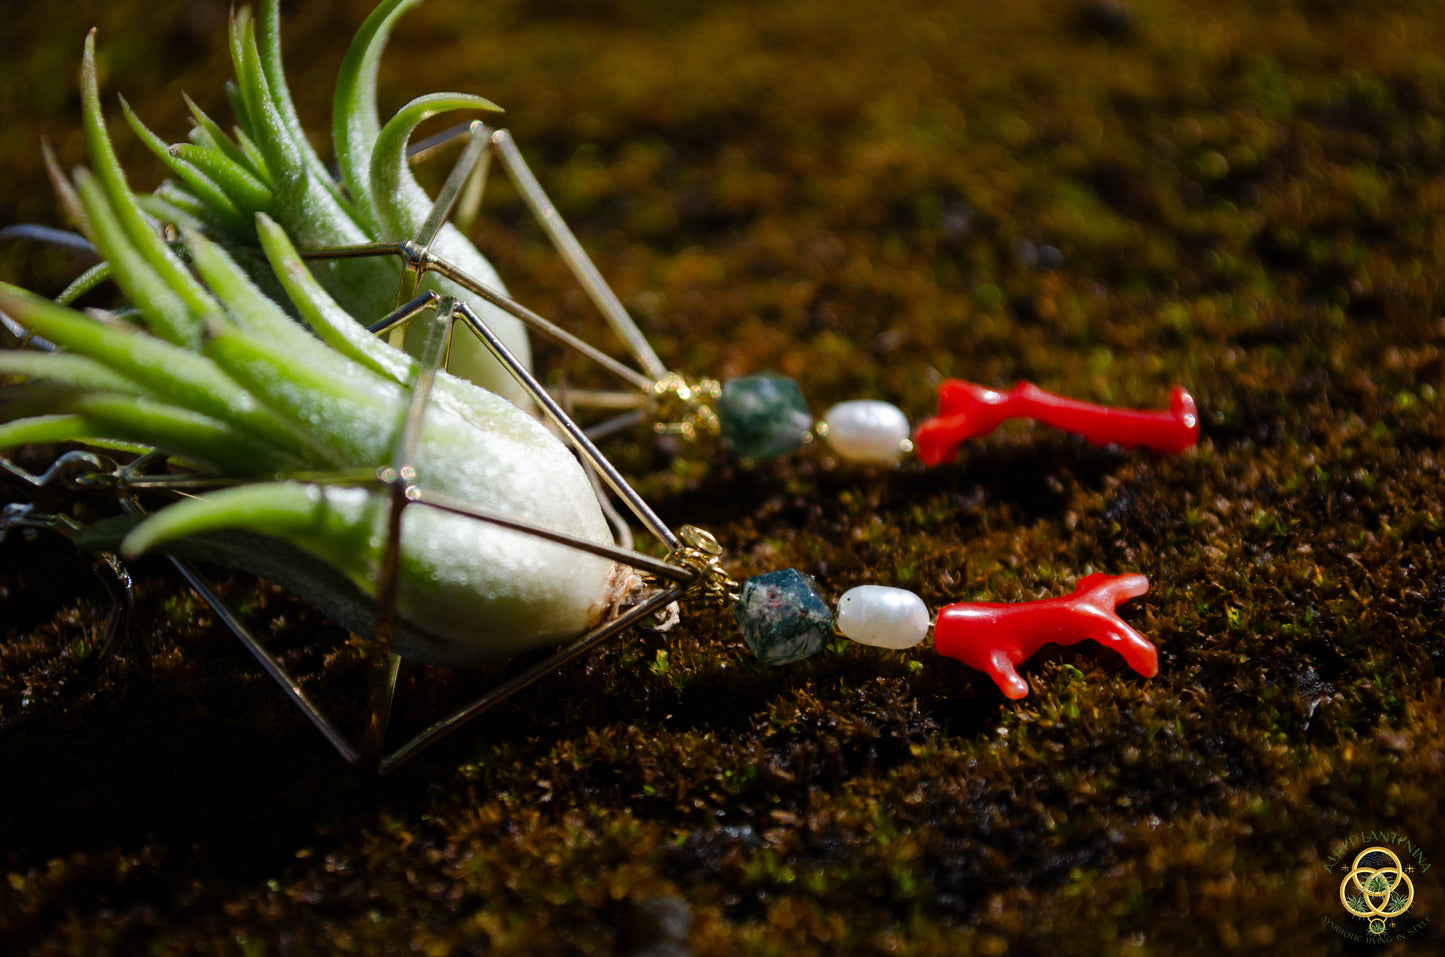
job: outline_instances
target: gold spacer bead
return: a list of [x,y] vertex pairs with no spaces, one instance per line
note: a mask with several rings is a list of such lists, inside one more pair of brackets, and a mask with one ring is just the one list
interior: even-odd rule
[[653,430],[659,434],[677,435],[692,441],[700,436],[720,434],[721,425],[711,405],[721,394],[721,384],[711,379],[689,380],[677,373],[669,372],[653,382],[648,397],[648,413],[653,422]]
[[678,536],[683,545],[669,553],[666,561],[694,572],[696,578],[683,594],[683,600],[700,601],[721,605],[729,604],[737,599],[739,587],[728,575],[722,564],[723,550],[712,534],[696,526],[684,525],[678,529]]

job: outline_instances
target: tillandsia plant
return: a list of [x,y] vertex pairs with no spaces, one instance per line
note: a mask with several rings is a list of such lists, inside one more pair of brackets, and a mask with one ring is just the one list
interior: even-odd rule
[[[418,362],[366,332],[307,269],[287,231],[264,211],[254,214],[258,261],[288,297],[299,324],[219,244],[187,226],[174,248],[144,213],[120,168],[101,115],[92,36],[86,40],[82,81],[86,135],[92,168],[66,176],[49,160],[58,193],[132,307],[122,313],[81,314],[8,285],[0,285],[0,309],[60,350],[0,352],[0,375],[25,379],[3,403],[0,448],[61,441],[157,450],[176,462],[242,483],[182,499],[146,517],[124,534],[121,551],[132,555],[184,539],[204,557],[207,532],[241,528],[294,545],[341,573],[341,583],[314,577],[311,597],[325,608],[395,587],[396,652],[427,663],[462,664],[572,638],[613,614],[638,585],[635,574],[603,557],[438,508],[391,509],[392,489],[376,482],[377,469],[392,465],[414,469],[407,481],[450,500],[589,542],[611,545],[611,534],[590,481],[574,455],[529,413],[490,392]],[[285,178],[312,183],[310,195],[337,197],[311,171],[291,165],[283,177],[278,160],[265,167],[279,198]],[[448,318],[452,300],[444,297],[436,319]],[[253,63],[248,82],[259,85],[262,72]],[[223,560],[237,562],[229,535]],[[392,515],[400,522],[399,537],[391,538]],[[279,157],[281,147],[253,147]]]
[[[352,246],[412,238],[424,226],[434,202],[412,177],[406,157],[409,138],[420,122],[454,110],[494,111],[499,108],[482,97],[459,93],[435,93],[412,100],[382,126],[377,108],[376,79],[382,52],[396,19],[421,0],[383,0],[362,25],[340,68],[333,103],[333,136],[339,180],[327,168],[303,130],[286,81],[281,58],[278,0],[264,0],[255,20],[245,6],[232,14],[229,37],[235,80],[226,87],[237,124],[232,137],[188,98],[194,123],[188,143],[168,145],[123,104],[125,117],[137,134],[161,159],[174,177],[143,202],[148,211],[169,222],[199,229],[229,248],[250,249],[257,245],[257,215],[263,213],[282,226],[298,248]],[[314,267],[323,286],[351,315],[369,322],[395,308],[403,267],[391,258],[329,258]],[[450,370],[516,402],[524,392],[475,337],[464,333],[451,345]],[[447,222],[430,242],[430,251],[499,293],[505,290],[494,269],[455,226]],[[520,321],[495,307],[479,302],[477,312],[514,355],[529,363],[529,344]],[[264,259],[236,256],[266,292],[279,294]],[[418,289],[464,297],[460,286],[434,272],[425,274]]]

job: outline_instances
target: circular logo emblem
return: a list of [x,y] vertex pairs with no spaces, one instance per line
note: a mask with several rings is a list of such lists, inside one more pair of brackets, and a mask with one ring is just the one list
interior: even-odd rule
[[1341,881],[1339,895],[1341,903],[1349,913],[1367,921],[1370,935],[1381,935],[1385,933],[1391,919],[1399,917],[1408,911],[1414,900],[1414,886],[1399,857],[1389,848],[1379,845],[1366,848],[1357,854],[1350,869]]

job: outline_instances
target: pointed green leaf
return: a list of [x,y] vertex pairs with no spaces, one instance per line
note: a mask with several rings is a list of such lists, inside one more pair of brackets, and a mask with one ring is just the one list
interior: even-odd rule
[[234,162],[245,167],[250,174],[267,186],[271,185],[269,172],[264,165],[256,165],[216,122],[211,119],[189,96],[183,93],[183,97],[187,105],[197,129],[202,132],[213,147],[223,152]]
[[0,282],[0,309],[28,328],[63,347],[91,359],[138,384],[163,401],[195,410],[228,423],[241,434],[259,437],[296,456],[304,456],[308,451],[293,427],[262,406],[251,395],[206,358],[154,337],[111,327],[12,286]]
[[404,353],[389,346],[366,330],[327,293],[297,253],[284,229],[262,213],[257,220],[257,233],[272,269],[290,298],[301,319],[324,341],[339,353],[396,382],[411,382],[415,374],[415,363]]
[[308,357],[305,352],[309,347],[320,346],[315,339],[306,334],[274,301],[264,295],[227,253],[198,233],[185,229],[183,237],[197,272],[224,305],[226,313],[244,328],[266,337],[277,347],[295,354],[297,362],[305,362]]
[[381,129],[376,97],[376,84],[381,54],[396,19],[419,0],[383,0],[373,11],[354,37],[340,68],[333,103],[333,146],[343,181],[348,185],[363,218],[375,225],[371,207],[371,159],[375,142]]
[[[262,215],[258,220],[258,233],[272,268],[291,297],[302,319],[325,341],[340,353],[394,381],[408,386],[416,380],[418,365],[410,356],[389,346],[358,324],[327,295],[296,253],[284,231]],[[433,402],[473,422],[489,422],[497,419],[496,405],[501,401],[496,394],[478,388],[447,373],[441,373],[436,378],[433,389]]]
[[169,180],[162,183],[151,196],[137,196],[137,204],[145,212],[162,222],[208,232],[238,242],[243,239],[228,222],[222,221],[213,208],[199,200],[183,186]]
[[20,419],[12,422],[0,424],[0,449],[14,448],[29,445],[43,445],[70,442],[85,442],[112,437],[97,425],[78,414],[51,414]]
[[[246,273],[220,247],[197,234],[189,233],[185,236],[197,270],[225,304],[227,311],[250,336],[263,343],[271,354],[284,356],[293,367],[305,369],[327,377],[327,382],[361,395],[375,394],[387,384],[365,365],[358,365],[303,328],[254,285]],[[347,318],[346,322],[361,335],[366,331]],[[388,348],[372,338],[383,349]]]
[[403,107],[384,127],[377,138],[370,161],[371,203],[378,223],[384,229],[401,229],[404,235],[410,236],[423,223],[433,202],[412,176],[406,154],[407,144],[417,125],[438,114],[461,109],[496,110],[496,105],[482,97],[457,93],[439,93],[416,98]]
[[[329,361],[299,364],[287,352],[240,328],[227,327],[215,330],[202,352],[275,412],[309,432],[328,451],[337,464],[343,462],[378,465],[385,461],[405,402],[400,387],[357,367],[349,374],[344,367],[350,365],[342,356],[328,350]],[[357,374],[366,374],[368,388],[357,383]]]
[[265,76],[273,105],[282,122],[289,131],[291,142],[295,144],[301,157],[309,168],[312,179],[326,187],[338,205],[346,206],[347,202],[326,166],[312,147],[298,116],[284,73],[281,52],[278,0],[264,0],[260,12],[257,37],[261,69]]
[[[488,100],[463,94],[449,93],[422,97],[409,103],[388,122],[378,138],[372,159],[373,212],[382,235],[416,236],[433,208],[433,201],[415,181],[406,158],[406,144],[416,125],[428,117],[453,109],[496,109]],[[521,406],[531,404],[525,392],[475,335],[464,334],[454,338],[449,363],[450,369]],[[491,265],[452,224],[444,224],[430,245],[431,252],[482,283],[503,293],[505,288]],[[523,364],[530,365],[531,351],[525,328],[518,320],[492,305],[479,304],[479,316]],[[467,298],[471,294],[434,273],[425,278],[420,288]]]
[[[121,101],[124,116],[137,136],[191,192],[214,210],[215,214],[233,229],[243,229],[247,223],[247,217],[233,200],[228,189],[217,183],[207,171],[197,166],[191,158],[180,155],[143,124],[122,96]],[[195,151],[201,148],[191,147]]]
[[249,130],[253,129],[242,88],[246,82],[246,65],[244,53],[244,38],[252,26],[252,14],[249,6],[243,5],[238,9],[232,4],[230,11],[228,34],[228,42],[235,82],[226,82],[226,92],[238,121]]
[[189,164],[221,189],[223,195],[242,211],[243,217],[249,222],[256,212],[270,208],[274,201],[272,189],[252,175],[244,165],[236,163],[220,151],[191,144],[177,144],[170,147],[170,154],[179,161]]
[[[256,150],[249,134],[254,130],[244,96],[238,83],[234,81],[227,81],[224,85],[224,91],[237,125],[234,131],[237,143],[257,167],[265,168],[264,158]],[[247,151],[245,147],[249,143],[253,150]]]
[[144,396],[148,391],[134,381],[95,361],[80,355],[61,352],[52,353],[20,350],[0,350],[0,374],[21,376],[28,379],[59,383],[77,390],[111,392]]
[[[199,342],[201,331],[199,317],[206,309],[192,309],[130,241],[101,185],[85,169],[77,169],[75,186],[84,208],[89,227],[88,237],[106,260],[112,264],[115,279],[130,301],[143,312],[147,324],[156,335],[176,345],[191,345]],[[218,309],[212,301],[211,311]]]
[[261,152],[245,129],[238,126],[234,131],[235,141],[238,148],[253,166],[265,172],[265,182],[274,189],[275,184],[265,163],[264,158]]
[[86,270],[68,285],[55,300],[59,305],[68,305],[109,279],[111,275],[111,265],[107,262],[100,262]]
[[[304,148],[291,141],[289,131],[275,103],[261,64],[253,30],[243,38],[244,75],[240,87],[255,127],[251,133],[272,175],[276,199],[273,211],[284,215],[287,228],[303,243],[320,245],[369,241],[369,237],[356,220],[351,204],[340,199],[329,176],[316,174],[302,158]],[[346,264],[341,264],[337,271],[347,272]]]
[[311,466],[312,462],[288,454],[272,444],[240,433],[230,424],[191,410],[141,397],[128,397],[105,394],[80,395],[61,404],[60,412],[82,416],[98,436],[144,443],[227,472],[253,475],[279,472]]
[[48,143],[42,142],[42,152],[47,174],[53,188],[72,221],[83,234],[89,237],[92,231],[82,203],[74,187],[61,168]]
[[241,38],[241,65],[237,71],[237,80],[252,127],[251,132],[278,189],[284,193],[286,180],[296,178],[304,165],[300,153],[292,141],[289,130],[276,108],[262,67],[254,33],[254,24],[248,22]]
[[215,531],[242,528],[290,541],[347,573],[354,580],[365,582],[369,575],[369,558],[377,553],[373,541],[384,513],[381,498],[359,489],[330,487],[294,482],[255,483],[213,492],[178,502],[149,517],[126,536],[121,553],[132,557],[175,540]]
[[117,223],[133,248],[170,287],[173,295],[198,312],[205,311],[207,299],[203,291],[182,265],[169,251],[136,206],[108,134],[101,108],[95,64],[94,44],[95,33],[93,29],[86,39],[82,64],[82,117],[95,175],[103,187]]

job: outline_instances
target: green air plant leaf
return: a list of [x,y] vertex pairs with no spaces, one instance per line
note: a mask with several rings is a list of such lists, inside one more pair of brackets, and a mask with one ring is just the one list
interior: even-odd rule
[[[119,546],[123,554],[170,548],[242,567],[283,567],[297,548],[340,573],[308,575],[312,598],[322,609],[343,607],[380,590],[391,492],[377,483],[319,483],[287,476],[369,476],[393,461],[420,371],[418,363],[365,332],[325,290],[299,257],[288,231],[260,211],[255,229],[267,275],[290,297],[290,310],[271,299],[221,245],[189,228],[175,247],[162,240],[126,183],[101,122],[88,40],[85,91],[88,139],[95,172],[79,169],[70,179],[51,168],[59,191],[135,311],[127,317],[82,313],[0,283],[0,310],[60,347],[54,353],[0,352],[0,374],[22,380],[1,408],[0,447],[59,441],[147,447],[242,483],[177,501],[127,529]],[[605,558],[424,505],[412,505],[401,514],[395,649],[404,656],[437,664],[463,664],[567,640],[595,625],[630,589],[629,574]],[[572,453],[526,411],[490,392],[443,372],[436,377],[409,456],[419,486],[468,505],[603,545],[612,538],[589,480]],[[238,536],[208,533],[244,529],[283,557],[236,558]]]
[[[173,178],[158,188],[147,210],[175,224],[201,228],[225,245],[254,247],[256,214],[264,213],[283,227],[298,248],[411,240],[427,217],[433,203],[412,177],[404,159],[407,138],[420,120],[446,110],[494,111],[498,107],[480,97],[443,93],[412,102],[382,129],[376,109],[376,70],[394,21],[418,0],[386,0],[366,19],[341,67],[332,110],[341,180],[336,182],[311,145],[297,116],[281,63],[278,0],[263,0],[258,20],[244,8],[232,15],[229,43],[237,81],[228,89],[238,122],[233,137],[192,103],[191,142],[169,146],[125,107],[125,117],[142,141],[165,163]],[[314,267],[324,288],[359,322],[370,324],[394,309],[402,270],[395,256],[328,260]],[[523,392],[474,335],[465,332],[453,341],[449,369],[515,402],[528,404]],[[456,228],[446,224],[430,246],[431,252],[500,292],[505,289],[492,266]],[[473,307],[513,354],[529,366],[530,348],[522,323],[494,306],[476,302]],[[467,291],[437,274],[427,274],[418,290],[468,298]],[[265,260],[242,260],[261,288],[276,292],[274,278],[263,274]],[[100,124],[99,102],[87,100],[87,122]]]

